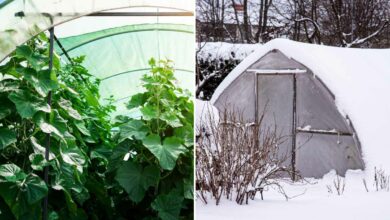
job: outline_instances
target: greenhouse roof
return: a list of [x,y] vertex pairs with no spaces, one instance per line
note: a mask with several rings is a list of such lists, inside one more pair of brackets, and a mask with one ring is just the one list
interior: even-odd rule
[[[113,95],[118,110],[114,115],[124,113],[124,103],[135,93],[142,91],[140,77],[149,71],[148,60],[152,57],[156,59],[168,59],[173,61],[179,86],[192,90],[193,86],[194,48],[188,46],[194,44],[194,24],[193,13],[195,4],[193,0],[184,1],[180,0],[118,0],[114,1],[94,0],[85,0],[81,1],[73,0],[0,0],[0,58],[0,62],[6,58],[17,46],[22,44],[36,35],[55,26],[55,35],[63,47],[61,50],[57,43],[55,49],[57,54],[61,55],[63,62],[69,62],[64,53],[64,48],[70,57],[87,56],[83,64],[91,74],[102,80],[100,90],[103,100]],[[185,15],[179,19],[176,17]]]

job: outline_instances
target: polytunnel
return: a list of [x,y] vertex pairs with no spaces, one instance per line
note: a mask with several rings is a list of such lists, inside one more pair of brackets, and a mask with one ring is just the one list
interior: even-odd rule
[[[102,80],[101,91],[103,100],[113,95],[117,109],[114,115],[123,113],[124,107],[123,103],[127,101],[131,95],[139,91],[139,79],[148,69],[148,60],[153,57],[173,60],[175,64],[176,75],[180,85],[192,91],[193,85],[192,81],[194,69],[194,62],[192,58],[194,53],[194,32],[193,5],[188,1],[118,1],[112,2],[100,1],[51,1],[17,1],[3,0],[0,5],[0,55],[0,60],[4,59],[19,45],[25,42],[37,34],[52,27],[56,27],[54,33],[57,39],[55,43],[55,51],[62,56],[64,62],[69,62],[65,55],[73,56],[86,55],[85,65],[91,74]],[[178,15],[181,19],[175,19]]]
[[[145,132],[142,138],[146,137],[145,127],[140,126],[139,111],[129,111],[125,105],[135,94],[144,92],[141,79],[143,75],[152,72],[148,61],[152,58],[173,61],[173,69],[178,87],[193,92],[194,82],[195,27],[194,10],[195,2],[191,0],[118,0],[114,1],[96,0],[0,0],[0,66],[8,62],[16,49],[44,31],[49,39],[50,51],[49,73],[52,67],[53,56],[59,56],[62,64],[72,64],[71,58],[86,56],[83,65],[91,75],[99,79],[100,102],[105,104],[107,99],[111,97],[117,110],[110,115],[112,119],[118,115],[126,115],[132,118],[138,118],[136,122],[129,120],[126,129],[133,128],[127,139],[119,136],[119,147],[128,149],[118,154],[125,164],[121,168],[118,164],[115,180],[122,186],[135,207],[144,197],[152,196],[144,213],[158,213],[158,218],[165,219],[173,216],[188,215],[183,213],[192,212],[192,208],[183,208],[188,211],[180,211],[183,207],[190,206],[193,197],[184,191],[184,196],[179,196],[177,191],[167,192],[164,187],[168,188],[159,177],[176,171],[176,161],[179,157],[192,158],[193,151],[188,150],[193,143],[185,141],[176,142],[179,138],[172,138],[157,128],[161,146],[169,145],[172,152],[167,151],[163,158],[154,145],[149,145],[147,141],[141,143],[156,160],[134,164],[131,158],[135,157],[136,150],[129,150],[130,145],[126,141],[141,137],[139,132]],[[73,167],[75,176],[80,174],[93,159],[106,157],[107,153],[102,151],[104,143],[93,143],[89,136],[80,141],[80,146],[71,155],[91,158],[87,160],[80,160],[64,157],[65,151],[76,143],[81,135],[93,135],[77,122],[67,121],[69,127],[78,124],[72,129],[81,128],[75,139],[64,141],[65,137],[57,138],[53,131],[43,130],[49,136],[30,137],[33,147],[38,146],[47,161],[52,157],[51,149],[57,149],[64,163],[84,163],[81,169],[79,165]],[[83,190],[68,186],[49,178],[55,172],[47,164],[37,172],[34,167],[30,174],[34,176],[41,171],[46,184],[51,186],[53,191],[69,188],[69,192],[65,192],[66,207],[74,218],[80,219],[79,207],[85,207],[84,200],[77,200],[87,192],[91,194],[86,200],[94,199],[104,201],[108,198],[95,198],[103,195],[95,195],[87,180],[77,177],[77,181],[83,182]],[[8,211],[13,213],[16,219],[26,219],[28,213],[20,211],[31,209],[27,205],[42,208],[42,219],[52,219],[54,215],[63,215],[60,211],[54,209],[58,204],[47,202],[48,194],[40,207],[36,204],[39,199],[31,200],[31,194],[26,195],[27,203],[17,200],[13,202],[6,199],[7,195],[0,192],[0,207],[9,206],[0,216],[7,215]],[[3,131],[10,132],[15,127],[3,125],[0,121],[0,149],[19,143],[15,138],[3,140]],[[157,197],[158,190],[168,198],[173,195],[179,199],[169,199],[179,203],[174,212],[165,214],[164,203],[166,197]],[[182,130],[169,135],[181,135],[185,129],[193,129],[176,119],[169,115],[171,124],[166,125],[171,131],[182,126]],[[185,187],[192,189],[191,177],[178,176],[181,185],[175,187]],[[8,183],[10,179],[4,180],[4,172],[0,171],[0,191],[3,191],[4,181]],[[82,148],[90,144],[96,146],[98,150]],[[147,190],[156,187],[154,196]],[[188,121],[192,121],[191,116],[184,116],[178,113],[181,118],[189,117]],[[51,91],[46,100],[50,106]],[[109,149],[112,154],[117,157],[115,150]],[[138,175],[145,174],[147,179],[143,179]],[[113,208],[111,203],[111,209],[97,211],[108,212]],[[139,218],[143,212],[139,213],[133,218]],[[46,120],[52,120],[51,116],[46,116]],[[145,163],[152,163],[144,169]],[[16,171],[24,170],[15,166]],[[188,171],[185,175],[190,175],[193,171]],[[70,105],[65,103],[63,107],[67,108]],[[152,136],[154,132],[150,131],[148,135]],[[70,134],[75,131],[69,128]],[[140,182],[129,182],[135,179]],[[42,184],[40,192],[43,196]],[[61,143],[60,148],[55,144]],[[6,169],[1,165],[0,170]],[[41,107],[36,111],[43,111]],[[150,172],[149,176],[144,172]],[[46,109],[46,113],[51,111]]]

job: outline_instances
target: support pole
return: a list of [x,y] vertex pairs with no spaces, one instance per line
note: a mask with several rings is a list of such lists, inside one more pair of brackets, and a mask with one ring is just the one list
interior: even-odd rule
[[296,179],[296,134],[297,132],[296,127],[297,122],[296,105],[297,92],[296,74],[293,74],[293,108],[292,134],[292,158],[291,156],[292,172],[293,172],[292,179],[294,182]]
[[[52,29],[49,29],[50,34],[49,51],[49,74],[51,73],[53,66],[53,62],[54,34],[54,27],[50,28]],[[46,136],[45,154],[45,158],[48,162],[49,159],[49,155],[51,142],[50,137],[51,139],[51,136],[49,132]],[[44,198],[43,209],[42,220],[47,220],[48,218],[48,195]],[[49,166],[45,166],[44,171],[44,180],[47,186],[48,184],[49,186]],[[51,98],[52,94],[50,90],[47,97],[47,102],[50,107],[51,107]],[[47,115],[47,119],[49,119],[50,115]]]

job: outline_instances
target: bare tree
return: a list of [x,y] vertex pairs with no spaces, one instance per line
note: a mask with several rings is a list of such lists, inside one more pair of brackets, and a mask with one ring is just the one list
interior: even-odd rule
[[390,2],[383,0],[351,0],[347,1],[343,0],[330,0],[323,4],[327,16],[323,21],[331,37],[333,32],[336,34],[332,35],[338,39],[338,44],[343,47],[357,47],[365,43],[373,40],[380,35],[381,32],[388,28],[389,24],[389,19],[388,10]]

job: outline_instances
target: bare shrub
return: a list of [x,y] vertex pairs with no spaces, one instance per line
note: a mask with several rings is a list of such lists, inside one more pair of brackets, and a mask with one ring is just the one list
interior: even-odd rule
[[382,168],[378,170],[375,166],[374,171],[374,184],[376,191],[384,190],[385,191],[389,191],[390,189],[390,175],[387,175],[383,169]]
[[342,176],[337,175],[336,177],[337,178],[333,180],[333,185],[328,185],[326,186],[329,193],[331,193],[331,194],[336,191],[337,195],[342,195],[344,193],[346,182],[345,183],[345,178],[340,177]]
[[248,199],[254,199],[258,191],[262,199],[265,188],[269,186],[273,186],[288,199],[289,198],[285,192],[281,183],[282,180],[289,182],[293,174],[291,166],[286,166],[289,156],[281,156],[278,152],[278,147],[285,139],[276,133],[276,128],[261,129],[261,119],[256,123],[245,123],[238,111],[233,111],[225,110],[218,122],[214,121],[216,117],[212,114],[208,114],[207,119],[197,124],[196,171],[197,185],[196,183],[198,197],[207,204],[207,195],[210,193],[218,205],[223,196],[230,200],[234,199],[239,204],[248,203]]

